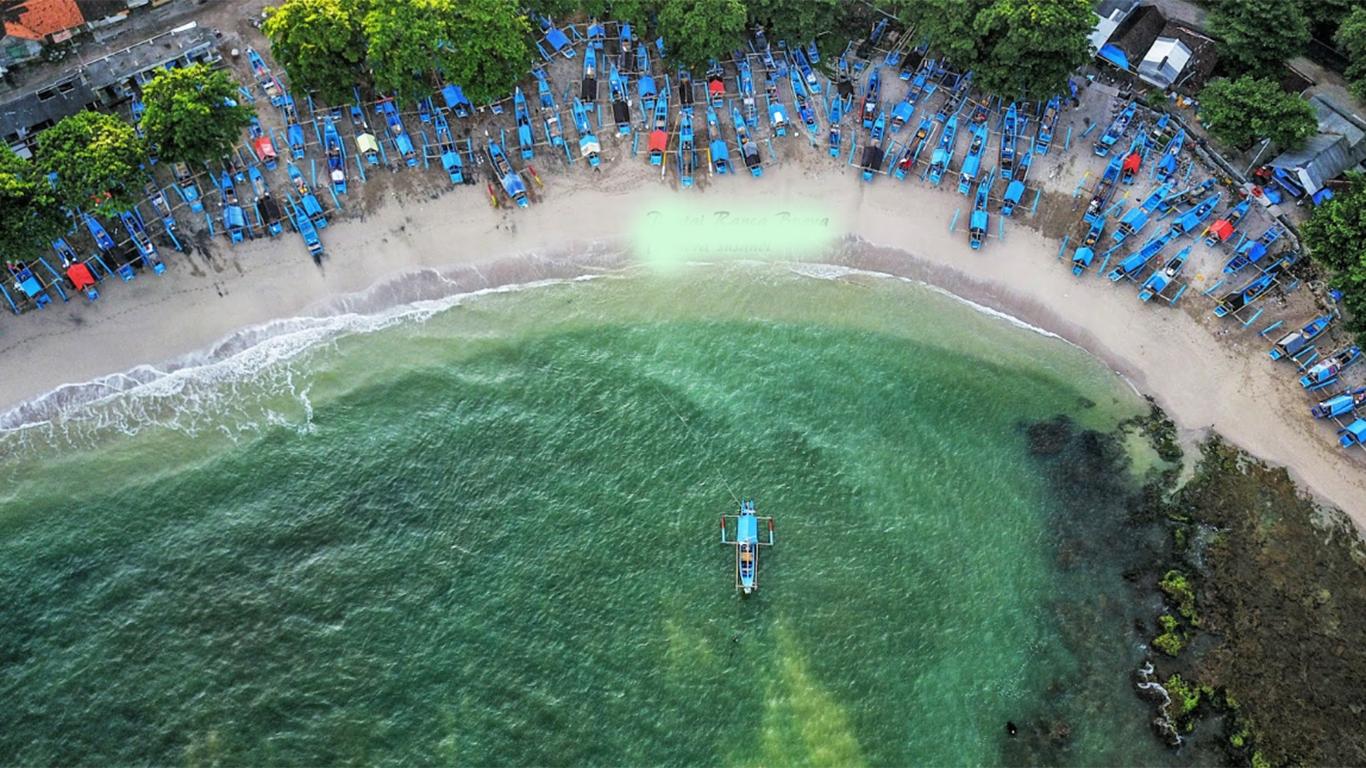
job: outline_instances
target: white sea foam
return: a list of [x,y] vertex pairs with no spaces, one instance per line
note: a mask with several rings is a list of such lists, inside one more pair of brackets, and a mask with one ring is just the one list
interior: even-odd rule
[[[0,445],[11,450],[40,445],[90,445],[98,434],[133,434],[152,426],[194,433],[209,427],[234,438],[268,425],[285,425],[308,430],[313,415],[309,387],[292,364],[305,354],[333,344],[342,337],[377,332],[401,323],[423,322],[434,315],[481,297],[594,279],[596,275],[546,279],[461,291],[459,283],[434,270],[422,270],[338,299],[315,315],[278,319],[236,331],[206,349],[163,364],[144,365],[84,382],[68,383],[0,414]],[[434,293],[439,297],[392,303],[398,297]],[[279,403],[288,402],[297,414],[281,412]]]

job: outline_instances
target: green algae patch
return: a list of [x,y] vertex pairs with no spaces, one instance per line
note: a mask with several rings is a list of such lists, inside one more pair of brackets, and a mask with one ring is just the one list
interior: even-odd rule
[[757,765],[818,766],[861,766],[865,763],[849,714],[830,692],[824,690],[810,671],[807,659],[787,630],[779,626],[775,631],[777,658],[777,673],[766,691],[761,729],[761,759]]

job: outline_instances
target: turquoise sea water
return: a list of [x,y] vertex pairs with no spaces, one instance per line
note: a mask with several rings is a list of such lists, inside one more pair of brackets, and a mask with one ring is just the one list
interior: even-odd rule
[[[1039,762],[1081,765],[1164,762],[1127,677],[1139,656],[1114,528],[1121,511],[1058,480],[1070,474],[1031,455],[1024,424],[1064,414],[1103,431],[1139,408],[1132,392],[1078,351],[906,282],[864,277],[819,280],[782,266],[737,266],[566,283],[477,298],[426,318],[338,337],[238,379],[220,370],[98,404],[69,424],[4,436],[0,473],[0,755],[17,764],[253,764],[769,765],[790,764],[946,765]],[[777,546],[763,554],[761,593],[744,600],[733,592],[733,554],[718,542],[719,520],[739,495],[776,517]]]

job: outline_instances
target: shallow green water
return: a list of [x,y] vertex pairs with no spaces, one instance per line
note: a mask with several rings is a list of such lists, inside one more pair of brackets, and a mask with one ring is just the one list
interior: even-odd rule
[[[344,337],[245,381],[192,384],[134,407],[115,400],[61,455],[7,438],[0,530],[0,754],[18,763],[228,763],[705,764],[973,764],[1031,761],[1089,764],[1162,760],[1127,682],[1135,657],[1124,586],[1106,553],[1124,542],[1096,541],[1081,565],[1058,555],[1064,539],[1107,526],[1103,510],[1077,509],[1030,456],[1021,423],[1066,414],[1103,429],[1137,407],[1122,385],[1075,350],[906,283],[877,279],[817,280],[777,267],[736,267],[558,285],[477,299],[426,320]],[[732,554],[717,541],[719,515],[734,509],[733,494],[750,497],[777,520],[778,545],[763,555],[761,593],[743,600],[732,591]],[[1071,734],[1054,745],[1041,733],[1061,722]],[[182,428],[127,428],[154,416]],[[1027,732],[1008,740],[1007,719]]]

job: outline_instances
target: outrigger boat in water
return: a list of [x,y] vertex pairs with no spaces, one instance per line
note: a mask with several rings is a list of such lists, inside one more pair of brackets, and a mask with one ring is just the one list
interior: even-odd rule
[[1170,259],[1163,268],[1154,272],[1144,283],[1138,295],[1140,301],[1148,302],[1153,296],[1162,294],[1179,276],[1188,262],[1193,245],[1188,245]]
[[1294,358],[1309,347],[1313,341],[1325,332],[1334,319],[1332,315],[1324,315],[1316,318],[1298,330],[1287,333],[1275,342],[1269,352],[1270,359],[1275,360]]
[[[721,543],[735,547],[735,587],[744,595],[750,595],[759,588],[758,572],[760,547],[773,545],[775,541],[773,517],[758,517],[753,500],[741,501],[739,513],[735,515],[722,515],[721,520]],[[760,533],[761,524],[767,527],[767,541]],[[729,537],[730,520],[734,520],[734,535]]]

